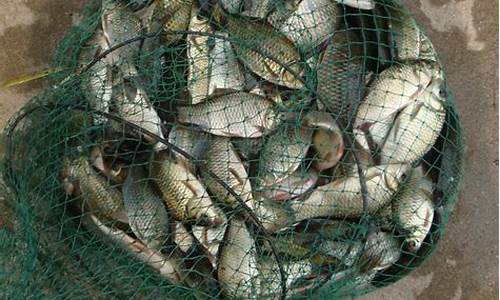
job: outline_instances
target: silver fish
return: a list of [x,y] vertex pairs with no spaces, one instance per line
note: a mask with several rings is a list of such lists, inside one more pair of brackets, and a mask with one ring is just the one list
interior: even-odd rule
[[210,86],[209,90],[212,89],[215,91],[220,90],[226,90],[230,89],[234,90],[243,91],[245,84],[245,78],[240,64],[228,38],[228,34],[224,32],[216,32],[216,34],[227,38],[226,39],[220,38],[214,38],[214,45],[210,52]]
[[259,270],[258,266],[256,245],[254,240],[243,221],[233,217],[229,222],[226,232],[224,236],[224,241],[220,250],[219,260],[217,272],[219,281],[222,287],[223,295],[229,298],[245,298],[243,299],[253,298],[259,290]]
[[[267,258],[262,260],[259,264],[260,278],[260,292],[258,297],[268,299],[273,299],[278,298],[281,292],[281,278],[276,260],[271,258]],[[286,275],[286,280],[287,296],[292,296],[301,290],[293,287],[294,283],[310,276],[313,272],[313,267],[311,263],[305,259],[301,261],[293,262],[288,262],[283,264],[283,269]]]
[[69,162],[69,176],[79,181],[78,184],[85,205],[89,210],[100,218],[108,220],[115,220],[122,218],[117,216],[123,212],[123,208],[122,193],[115,188],[108,185],[108,181],[103,177],[93,170],[87,158],[83,156],[75,160]]
[[243,7],[243,0],[221,0],[220,2],[222,6],[228,13],[232,14],[236,14],[240,13],[240,12]]
[[[319,217],[350,218],[356,218],[363,215],[363,200],[359,178],[355,176],[344,178],[316,188],[308,198],[302,201],[291,200],[291,208],[293,211],[297,222],[302,220]],[[409,169],[408,165],[398,164],[387,165],[372,167],[364,172],[364,176],[366,181],[368,202],[367,205],[367,214],[373,214],[389,203],[393,195],[397,191],[400,184],[407,176]]]
[[[188,127],[176,124],[171,129],[168,136],[168,142],[176,146],[197,160],[201,160],[203,157],[205,152],[208,148],[209,142],[209,137],[206,133],[199,131],[193,130]],[[196,163],[188,159],[181,154],[174,151],[172,151],[178,160],[184,162],[191,172],[195,172],[196,168]]]
[[248,22],[245,18],[228,14],[224,12],[220,5],[216,5],[212,14],[216,21],[226,20],[228,31],[231,38],[240,41],[232,44],[239,59],[253,72],[266,80],[278,85],[281,85],[293,89],[301,89],[304,85],[302,77],[304,74],[304,69],[300,61],[300,55],[292,42],[285,36],[276,32],[272,26],[262,21],[258,22]]
[[[110,48],[135,37],[140,36],[143,29],[140,20],[129,7],[115,0],[102,0],[102,11],[101,22],[107,48]],[[140,40],[126,45],[109,54],[108,57],[113,64],[120,64],[123,62],[130,62],[135,54],[139,52]]]
[[[412,162],[418,159],[429,150],[436,139],[444,122],[445,114],[443,92],[444,79],[439,65],[422,62],[417,62],[392,67],[384,71],[375,79],[365,100],[359,107],[353,131],[356,139],[364,149],[369,150],[375,146],[381,148],[381,161],[385,163],[390,162]],[[424,123],[424,130],[419,130]]]
[[198,125],[203,130],[212,134],[227,137],[244,137],[257,138],[275,129],[280,121],[280,116],[273,106],[273,104],[262,97],[244,92],[236,92],[203,102],[197,105],[186,107],[178,107],[178,121],[182,123],[188,123]]
[[335,120],[344,131],[352,126],[357,106],[361,103],[364,92],[365,85],[363,61],[362,62],[363,49],[355,43],[360,39],[354,31],[346,30],[339,30],[334,36],[324,52],[317,69],[317,77],[318,83],[317,87],[318,99],[318,103],[331,113]]
[[273,7],[273,0],[249,0],[251,1],[246,0],[248,1],[244,1],[246,5],[247,4],[241,14],[241,15],[255,18],[264,19],[265,19],[272,9]]
[[[188,34],[187,37],[187,41],[188,49],[187,54],[189,66],[188,73],[187,87],[191,95],[191,104],[197,104],[202,102],[210,95],[214,92],[214,87],[210,85],[211,76],[210,75],[210,50],[209,41],[210,37],[208,35]],[[199,32],[209,34],[213,33],[208,20],[200,17],[198,17],[198,8],[193,6],[189,28],[190,31]]]
[[258,155],[262,148],[264,143],[264,138],[256,138],[252,139],[242,138],[235,138],[231,140],[233,144],[238,153],[244,160],[251,161],[258,159]]
[[[112,71],[108,61],[104,57],[94,65],[86,72],[82,75],[82,79],[80,85],[87,101],[92,109],[103,112],[108,113],[112,96],[112,89],[113,85],[112,78]],[[108,46],[105,40],[103,33],[101,29],[97,29],[93,36],[81,53],[79,58],[81,67],[84,67],[104,51],[108,50]],[[94,125],[101,125],[107,123],[107,118],[99,115],[93,114]]]
[[207,187],[219,201],[223,202],[232,206],[238,206],[239,202],[222,186],[211,177],[206,171],[210,171],[213,173],[233,190],[249,208],[253,210],[255,206],[254,200],[252,194],[252,189],[249,177],[244,165],[235,150],[229,138],[219,137],[213,137],[207,150],[203,168],[200,169],[203,176],[203,180]]
[[[400,112],[394,120],[394,124],[391,129],[387,134],[386,140],[378,143],[382,145],[381,154],[381,163],[414,162],[419,159],[432,148],[440,133],[446,117],[446,111],[443,103],[447,100],[435,93],[429,93],[425,92],[419,102],[410,104]],[[375,139],[376,143],[380,140]]]
[[279,202],[297,198],[311,190],[315,185],[318,180],[318,173],[312,169],[306,172],[299,170],[296,171],[282,181],[276,184],[264,188],[261,191],[266,198],[274,200]]
[[401,247],[397,239],[390,233],[380,231],[374,232],[368,235],[366,244],[364,247],[364,251],[359,261],[361,270],[367,270],[364,272],[375,271],[385,270],[398,261],[401,255]]
[[400,61],[421,60],[433,61],[438,62],[437,54],[432,44],[426,35],[422,30],[412,15],[403,7],[398,5],[394,6],[386,6],[390,15],[389,21],[390,39],[394,45],[395,52],[393,55],[395,59]]
[[178,246],[180,250],[186,253],[190,252],[195,246],[195,240],[188,230],[187,230],[183,224],[179,222],[175,222],[173,226],[172,233],[174,242]]
[[192,233],[201,244],[207,251],[210,255],[208,257],[213,266],[216,267],[217,263],[217,256],[222,243],[223,243],[224,234],[227,228],[227,223],[225,220],[224,225],[212,228],[204,226],[192,226]]
[[[161,138],[164,138],[161,125],[162,123],[156,111],[153,107],[145,90],[139,86],[132,80],[128,80],[128,77],[135,77],[138,73],[134,66],[130,64],[124,64],[122,74],[115,85],[115,92],[113,94],[113,98],[118,115],[127,121],[140,127],[140,128],[157,135]],[[166,145],[144,134],[145,139],[154,145],[155,150],[158,151],[166,148]],[[122,130],[122,126],[118,126],[118,130]]]
[[130,168],[122,190],[124,206],[127,212],[130,227],[136,236],[150,248],[160,250],[167,238],[169,225],[169,217],[162,200],[152,188],[152,180],[148,178],[143,166],[138,165]]
[[333,34],[340,20],[341,10],[340,6],[329,0],[302,0],[289,18],[285,20],[283,24],[279,27],[279,31],[283,33],[289,40],[293,42],[298,49],[306,53],[313,49],[331,35]]
[[312,138],[312,131],[310,128],[284,124],[286,125],[279,129],[274,134],[270,135],[263,147],[260,157],[258,171],[259,181],[259,185],[264,186],[270,186],[280,182],[295,172],[300,166],[308,151]]
[[256,201],[256,208],[254,212],[258,218],[264,228],[269,232],[275,232],[284,228],[291,225],[294,219],[291,212],[289,211],[280,204],[270,199],[265,198],[259,193],[255,193],[254,198]]
[[410,179],[400,192],[399,197],[394,201],[392,205],[397,224],[405,235],[405,240],[407,248],[413,252],[419,250],[432,225],[434,214],[434,205],[432,201],[433,184],[423,173],[422,167],[417,167],[413,172]]
[[149,266],[158,272],[163,277],[173,283],[182,283],[181,266],[181,261],[175,257],[166,257],[160,253],[149,248],[141,242],[129,236],[121,230],[108,226],[103,223],[93,214],[84,214],[82,220],[85,227],[92,231],[103,239],[109,242],[113,245],[117,245],[125,250],[138,260]]
[[184,165],[176,162],[164,152],[157,152],[151,165],[151,175],[155,178],[155,182],[162,194],[163,199],[166,203],[168,208],[175,220],[180,221],[195,221],[203,225],[208,225],[217,226],[223,223],[222,211],[215,206],[204,187],[194,174],[189,171]]

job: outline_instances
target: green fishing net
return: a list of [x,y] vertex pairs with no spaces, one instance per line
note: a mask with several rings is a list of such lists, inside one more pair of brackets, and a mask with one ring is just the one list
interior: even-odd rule
[[432,44],[405,8],[393,0],[229,0],[207,1],[177,0],[133,1],[106,0],[90,2],[81,13],[81,22],[70,30],[57,49],[53,65],[58,72],[51,74],[46,88],[11,119],[3,137],[0,224],[0,299],[95,299],[340,298],[364,294],[397,281],[422,264],[435,249],[457,199],[463,175],[463,139],[455,104],[446,84],[446,78]]

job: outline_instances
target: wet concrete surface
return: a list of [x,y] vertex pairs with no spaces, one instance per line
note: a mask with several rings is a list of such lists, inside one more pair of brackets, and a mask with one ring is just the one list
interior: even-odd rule
[[[444,238],[431,258],[419,269],[393,285],[362,297],[366,300],[391,299],[498,299],[498,58],[498,0],[405,0],[433,42],[448,73],[449,84],[455,95],[464,128],[466,147],[466,171],[464,188],[450,221]],[[73,15],[79,11],[85,1],[69,0],[5,0],[0,3],[0,82],[24,74],[48,67],[55,48],[71,24]],[[3,127],[10,116],[43,87],[45,81],[41,80],[21,86],[0,91],[0,126]]]

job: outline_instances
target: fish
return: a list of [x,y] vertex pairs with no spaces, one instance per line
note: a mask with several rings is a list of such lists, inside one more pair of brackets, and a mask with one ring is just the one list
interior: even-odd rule
[[304,87],[303,77],[304,75],[304,68],[300,62],[300,55],[292,42],[284,35],[276,32],[272,26],[262,21],[249,22],[244,18],[227,14],[223,10],[219,4],[214,8],[213,15],[216,20],[225,20],[227,24],[227,29],[230,37],[238,42],[232,44],[239,59],[253,72],[264,79],[275,84],[287,87],[291,89],[300,89]]
[[376,4],[377,3],[373,0],[334,0],[337,2],[341,4],[345,5],[362,10],[371,10],[375,8]]
[[279,26],[278,30],[285,36],[303,53],[309,53],[330,36],[332,35],[340,22],[342,11],[341,7],[330,0],[302,0],[298,5],[295,11]]
[[243,7],[243,0],[221,0],[220,2],[224,10],[228,12],[230,14],[239,14],[241,11]]
[[361,242],[357,241],[353,242],[339,241],[335,241],[327,240],[320,243],[317,247],[317,252],[321,253],[321,255],[326,262],[334,261],[337,264],[341,264],[346,267],[352,267],[356,262],[359,258],[363,252],[362,246]]
[[265,198],[261,193],[254,193],[254,198],[256,202],[256,208],[254,212],[261,224],[267,231],[271,233],[276,232],[284,228],[292,225],[294,219],[290,211],[285,207],[279,203],[270,199]]
[[[345,218],[360,218],[363,214],[363,199],[358,175],[351,177],[346,177],[316,188],[307,199],[299,201],[293,200],[289,202],[296,222],[312,218],[322,217]],[[389,204],[393,195],[396,193],[401,183],[407,179],[409,170],[409,166],[404,164],[392,164],[372,167],[363,172],[367,188],[367,214],[374,214],[381,208]]]
[[208,147],[210,137],[206,133],[199,131],[195,130],[195,128],[188,127],[177,124],[175,124],[171,129],[168,136],[168,142],[176,146],[199,162],[194,162],[188,159],[181,154],[174,151],[173,152],[177,160],[181,161],[187,166],[190,171],[194,173],[196,170],[196,164],[201,162]]
[[160,274],[164,278],[174,284],[182,284],[181,261],[179,257],[172,256],[168,257],[157,251],[149,248],[140,241],[131,237],[121,230],[113,227],[108,226],[104,223],[95,215],[91,213],[82,215],[82,222],[84,226],[105,241],[106,241],[125,250],[136,259],[149,266]]
[[90,153],[90,157],[91,165],[98,170],[102,174],[116,183],[121,184],[126,180],[127,174],[127,170],[123,166],[119,165],[113,165],[107,160],[103,157],[103,153],[100,146],[95,146]]
[[433,184],[425,175],[421,166],[413,170],[410,180],[405,184],[392,204],[393,215],[396,219],[396,224],[405,236],[405,242],[406,246],[411,252],[415,252],[419,250],[424,240],[429,232],[433,222],[434,216],[434,205],[432,200],[433,190]]
[[386,269],[397,262],[401,256],[401,252],[399,242],[392,234],[380,231],[370,233],[367,237],[366,244],[357,243],[361,251],[350,268],[339,271],[335,271],[324,285],[325,288],[333,287],[332,289],[338,296],[351,295],[353,291],[364,291],[368,289],[374,289],[374,287],[370,284],[378,272]]
[[212,228],[204,226],[192,226],[192,233],[201,244],[207,250],[208,254],[208,258],[215,269],[217,265],[217,258],[222,242],[223,242],[224,234],[227,228],[227,224],[225,220],[224,225]]
[[300,166],[306,155],[311,144],[312,136],[313,132],[309,128],[286,124],[280,128],[271,135],[270,135],[264,145],[260,155],[258,170],[258,181],[260,186],[269,187],[282,181],[294,173]]
[[328,289],[332,292],[339,297],[346,297],[351,295],[356,292],[358,293],[365,292],[369,290],[376,289],[371,283],[376,276],[377,272],[373,271],[367,273],[363,273],[353,268],[349,269],[335,272],[331,275],[329,280],[324,284],[323,288]]
[[122,199],[122,193],[117,189],[109,185],[108,181],[102,176],[98,174],[91,166],[87,157],[82,156],[78,158],[70,161],[70,176],[77,180],[81,192],[84,205],[93,213],[98,217],[108,221],[122,219],[121,215],[124,209],[124,205]]
[[127,178],[122,186],[123,201],[128,218],[130,227],[136,236],[146,245],[150,248],[156,250],[161,249],[169,234],[169,217],[161,197],[153,189],[152,180],[148,175],[142,165],[138,165],[130,167]]
[[[275,299],[279,297],[281,293],[281,278],[278,265],[275,259],[271,258],[266,258],[259,262],[260,288],[258,296],[261,299]],[[305,259],[301,261],[283,263],[283,269],[286,275],[286,280],[287,296],[291,296],[298,293],[301,289],[294,286],[296,283],[306,279],[313,273],[313,267],[311,263]]]
[[[132,64],[124,64],[119,76],[116,81],[113,94],[114,106],[118,115],[125,120],[141,128],[141,129],[154,134],[163,139],[162,122],[158,114],[152,105],[146,92],[137,82],[136,77],[138,76],[138,72]],[[154,150],[158,151],[168,148],[165,144],[147,135],[141,134],[148,143],[154,144]],[[122,131],[123,125],[121,124],[115,125],[116,131]]]
[[227,33],[216,31],[215,34],[224,38],[214,37],[213,42],[213,47],[210,51],[209,55],[210,61],[210,88],[215,91],[220,90],[230,90],[243,91],[245,86],[245,77],[242,68],[232,47]]
[[236,92],[211,99],[199,104],[191,106],[178,106],[178,122],[186,124],[193,124],[198,126],[204,131],[216,135],[226,137],[234,137],[257,138],[274,130],[280,122],[280,116],[276,109],[271,102],[260,96],[243,92]]
[[171,248],[167,248],[164,252],[168,253],[169,257],[171,257],[179,259],[179,273],[184,284],[191,288],[193,292],[193,296],[197,299],[213,298],[220,293],[217,283],[213,275],[214,270],[204,250],[196,239],[181,222],[174,222],[172,225],[172,237],[174,241]]
[[[106,113],[109,113],[109,110],[112,97],[112,91],[113,83],[111,66],[105,57],[95,63],[89,70],[82,74],[82,79],[80,83],[80,87],[90,107],[94,110]],[[88,64],[105,51],[109,49],[104,37],[103,32],[99,27],[87,44],[85,48],[83,48],[79,58],[80,68],[84,68]],[[108,119],[102,115],[92,114],[94,125],[102,125],[107,123]]]
[[[142,34],[143,29],[141,21],[129,7],[118,1],[112,0],[102,0],[102,7],[101,24],[106,45],[106,49],[110,48]],[[119,65],[123,63],[131,62],[133,58],[139,51],[140,41],[130,43],[114,51],[107,56],[111,63]]]
[[246,0],[248,1],[243,1],[245,5],[243,10],[241,13],[241,15],[248,17],[256,18],[261,19],[265,19],[271,11],[274,5],[272,0],[249,0],[251,1]]
[[407,107],[398,115],[394,121],[394,125],[387,134],[387,138],[382,142],[381,155],[381,163],[415,162],[422,158],[433,146],[440,134],[446,115],[446,111],[444,107],[445,98],[444,100],[435,95],[430,95],[422,102],[411,104]]
[[421,158],[432,146],[438,137],[446,115],[444,105],[446,101],[444,76],[439,65],[425,62],[418,62],[392,67],[382,72],[374,82],[364,102],[360,106],[357,114],[353,132],[356,139],[363,148],[370,151],[380,149],[380,163],[396,163],[413,162]]
[[288,18],[290,18],[292,14],[296,11],[301,1],[302,0],[278,0],[274,2],[271,11],[267,17],[267,22],[273,27],[278,30]]
[[369,234],[367,238],[363,253],[358,262],[361,270],[367,273],[371,271],[380,271],[388,268],[399,260],[401,256],[401,247],[395,236],[391,233],[381,231],[377,231]]
[[439,60],[436,52],[432,44],[426,34],[425,34],[411,14],[404,8],[400,6],[386,6],[390,14],[389,21],[389,38],[393,45],[392,49],[394,49],[392,56],[398,61],[424,60],[438,62]]
[[162,197],[174,219],[181,222],[192,221],[199,225],[218,226],[222,224],[224,220],[222,211],[215,205],[202,184],[195,175],[188,170],[183,164],[177,162],[168,155],[170,154],[163,152],[156,152],[150,165],[150,171],[155,183],[162,195]]
[[237,153],[229,138],[221,137],[213,137],[210,142],[205,157],[203,165],[200,169],[202,175],[203,181],[208,189],[214,196],[214,198],[233,207],[240,205],[239,201],[232,195],[209,174],[211,171],[215,175],[232,189],[251,210],[255,209],[255,205],[252,193],[252,186],[247,172],[245,167]]
[[147,7],[148,6],[152,5],[152,3],[156,0],[126,0],[127,6],[131,8],[132,10],[136,12]]
[[173,240],[175,244],[182,252],[187,253],[191,252],[194,247],[196,242],[195,239],[188,230],[181,222],[175,221],[173,225],[172,226],[172,230]]
[[247,161],[258,161],[258,155],[262,148],[264,144],[264,138],[262,137],[260,138],[255,138],[251,139],[245,138],[235,138],[231,139],[232,142],[239,155],[243,159]]
[[224,235],[224,239],[220,249],[217,272],[218,278],[222,288],[222,293],[225,297],[232,298],[254,298],[254,294],[259,291],[259,270],[257,258],[257,251],[255,242],[243,220],[233,218],[229,221],[227,229]]
[[290,200],[301,196],[314,188],[318,180],[318,174],[315,170],[311,169],[306,172],[302,171],[299,169],[279,183],[266,187],[260,191],[267,199],[271,199],[280,202]]
[[335,120],[343,131],[349,132],[354,120],[357,107],[363,99],[365,87],[365,82],[362,47],[356,41],[360,40],[355,31],[347,30],[338,30],[326,48],[320,61],[317,68],[317,89],[318,103],[322,105],[326,111],[331,113]]
[[[187,34],[188,60],[189,66],[188,71],[187,86],[191,96],[191,104],[195,105],[202,102],[214,92],[214,86],[209,84],[211,80],[210,71],[210,47],[209,43],[210,37],[207,35]],[[199,7],[198,9],[194,4],[191,14],[191,19],[188,27],[189,31],[200,32],[208,34],[214,33],[209,24],[209,20],[198,16]]]
[[314,127],[316,128],[312,139],[312,143],[316,153],[316,157],[314,158],[313,165],[317,171],[322,171],[334,167],[339,162],[343,155],[345,146],[344,147],[343,135],[341,130],[330,113],[312,111],[305,116],[307,126]]

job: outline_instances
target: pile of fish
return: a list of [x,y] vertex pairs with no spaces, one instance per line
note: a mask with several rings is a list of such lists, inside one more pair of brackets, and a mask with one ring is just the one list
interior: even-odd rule
[[[80,88],[90,108],[105,114],[92,113],[93,126],[106,128],[89,150],[80,144],[78,156],[66,156],[62,177],[65,190],[72,197],[86,227],[118,247],[125,249],[173,283],[192,287],[197,298],[275,298],[303,293],[328,285],[353,290],[367,288],[376,275],[397,263],[404,253],[417,253],[429,233],[436,208],[432,198],[435,183],[427,174],[428,166],[420,162],[437,141],[445,120],[447,95],[444,76],[432,45],[410,15],[396,5],[383,5],[371,0],[218,0],[209,2],[194,0],[121,1],[102,0],[100,24],[79,56],[82,68],[99,57],[82,75]],[[142,62],[168,66],[169,57],[144,54],[184,46],[184,87],[175,100],[153,99],[146,86],[151,85],[137,66],[137,57],[148,57]],[[161,112],[166,101],[171,110],[167,117]],[[143,40],[129,40],[146,33],[151,34]],[[118,116],[123,122],[109,119],[106,114]],[[385,15],[382,22],[374,22],[374,16]],[[383,30],[370,30],[369,26],[384,26]]]

